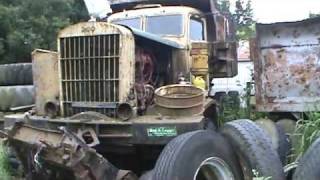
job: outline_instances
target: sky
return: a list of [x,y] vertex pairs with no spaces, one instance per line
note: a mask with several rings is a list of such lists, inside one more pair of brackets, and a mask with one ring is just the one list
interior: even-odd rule
[[294,21],[301,20],[307,18],[308,18],[310,12],[313,13],[320,13],[320,0],[252,0],[252,4],[254,12],[254,16],[257,21],[263,23],[281,22],[286,21]]

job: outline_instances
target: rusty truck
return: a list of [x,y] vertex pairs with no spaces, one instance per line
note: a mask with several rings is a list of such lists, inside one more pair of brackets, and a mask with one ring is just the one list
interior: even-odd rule
[[[264,119],[260,121],[260,126],[267,130],[271,135],[273,143],[278,148],[280,157],[283,162],[289,163],[295,161],[289,156],[299,144],[295,132],[297,120],[308,118],[311,112],[318,112],[319,108],[320,68],[319,70],[320,48],[319,37],[320,33],[319,28],[320,19],[319,17],[293,22],[281,22],[269,24],[256,24],[256,37],[252,39],[250,44],[251,50],[251,58],[254,63],[254,70],[256,106],[257,111],[269,113],[269,119]],[[288,135],[285,138],[281,137],[281,130]],[[297,176],[302,176],[300,171]]]
[[[257,170],[260,175],[279,180],[284,179],[281,163],[264,131],[249,120],[239,120],[226,124],[219,133],[215,130],[217,110],[215,101],[205,96],[213,77],[234,77],[237,73],[237,46],[233,24],[227,16],[220,13],[214,0],[110,0],[113,13],[105,19],[83,22],[66,27],[59,32],[57,40],[58,52],[38,49],[32,52],[33,74],[36,104],[34,109],[25,113],[6,116],[5,121],[6,132],[1,135],[8,137],[10,146],[15,152],[22,165],[27,179],[62,179],[93,180],[114,179],[129,180],[144,179],[167,180],[197,180],[208,179],[229,180],[252,179],[254,175],[252,169]],[[200,82],[198,87],[195,78]]]
[[251,43],[252,50],[252,57],[255,61],[255,78],[257,98],[257,108],[259,111],[272,112],[300,112],[317,111],[319,108],[319,53],[319,31],[317,28],[319,25],[319,17],[296,22],[290,22],[270,24],[257,24],[257,40]]

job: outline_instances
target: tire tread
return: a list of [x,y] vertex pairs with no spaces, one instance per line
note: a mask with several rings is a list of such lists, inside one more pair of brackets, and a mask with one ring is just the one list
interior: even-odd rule
[[320,160],[320,155],[319,157],[320,151],[320,138],[318,138],[309,148],[302,157],[299,161],[299,164],[294,174],[293,179],[294,180],[305,180],[303,179],[310,180],[319,180],[320,178],[320,166],[319,168]]
[[222,130],[222,132],[240,152],[246,158],[250,165],[252,169],[256,170],[260,176],[267,177],[272,177],[273,180],[284,180],[285,176],[283,171],[281,162],[277,153],[272,147],[270,138],[268,137],[262,129],[253,122],[249,120],[237,120],[225,124]]

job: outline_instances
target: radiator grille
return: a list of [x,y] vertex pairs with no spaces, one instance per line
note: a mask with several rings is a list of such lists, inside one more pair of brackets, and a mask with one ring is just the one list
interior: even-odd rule
[[64,115],[67,116],[86,111],[94,111],[109,115],[114,115],[114,110],[113,106],[119,101],[119,45],[120,38],[119,34],[108,34],[110,35],[87,36],[60,38],[60,55],[62,92],[62,102]]

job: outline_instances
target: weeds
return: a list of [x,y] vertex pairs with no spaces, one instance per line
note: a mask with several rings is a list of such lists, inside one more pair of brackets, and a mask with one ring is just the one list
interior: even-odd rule
[[253,83],[249,82],[248,82],[245,89],[244,90],[245,94],[241,95],[234,93],[235,92],[231,93],[230,92],[219,99],[219,115],[218,117],[219,121],[219,125],[221,125],[227,122],[238,119],[246,119],[257,120],[255,119],[263,118],[267,116],[267,113],[256,112],[254,107],[251,102],[252,98],[251,93],[253,89]]
[[9,162],[8,152],[6,147],[1,143],[0,144],[0,174],[1,180],[10,180],[11,178],[11,170]]
[[320,137],[320,113],[318,112],[311,112],[306,114],[307,118],[303,118],[303,119],[298,121],[297,124],[296,132],[294,135],[298,140],[298,145],[295,150],[294,155],[296,158],[300,157],[303,153],[307,151],[307,150],[316,139]]

